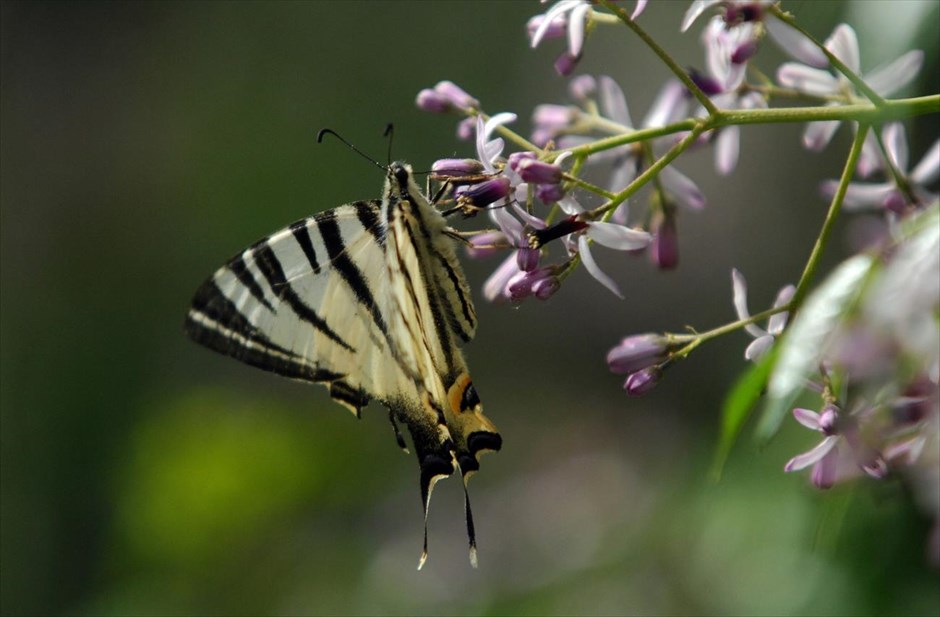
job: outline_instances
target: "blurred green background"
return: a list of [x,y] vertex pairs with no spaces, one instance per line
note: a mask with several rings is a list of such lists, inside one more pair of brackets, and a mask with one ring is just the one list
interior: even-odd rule
[[[837,175],[848,144],[845,130],[822,156],[800,150],[798,126],[747,127],[740,166],[731,178],[715,177],[709,152],[694,153],[680,164],[711,197],[707,211],[680,219],[683,262],[677,272],[657,273],[646,261],[609,253],[598,257],[628,293],[621,302],[579,271],[550,302],[495,307],[478,298],[480,329],[467,358],[489,415],[503,431],[504,451],[488,458],[472,485],[480,552],[479,571],[467,563],[460,484],[441,482],[431,509],[429,563],[416,573],[422,533],[416,464],[397,449],[382,410],[370,405],[361,422],[330,401],[325,391],[257,371],[189,343],[180,327],[193,290],[229,255],[271,231],[318,210],[380,194],[382,174],[335,142],[316,145],[316,130],[329,126],[383,160],[385,123],[396,122],[394,154],[426,170],[435,158],[474,153],[454,138],[454,120],[420,114],[412,103],[419,89],[450,78],[480,99],[489,112],[516,111],[523,132],[535,103],[566,103],[565,83],[550,67],[562,43],[529,50],[523,24],[543,6],[522,2],[2,3],[2,22],[2,224],[2,552],[0,597],[3,614],[939,614],[938,574],[924,563],[928,524],[897,481],[818,492],[800,475],[783,475],[783,462],[816,441],[793,422],[762,452],[746,438],[737,447],[721,484],[706,481],[722,395],[745,365],[743,333],[711,344],[669,372],[659,388],[643,399],[627,399],[603,362],[606,351],[627,333],[712,327],[733,318],[729,270],[738,266],[750,281],[752,307],[768,305],[779,287],[797,278],[824,212],[816,182]],[[857,25],[867,69],[914,46],[928,50],[927,64],[910,93],[937,93],[937,2],[786,3],[820,39],[841,19]],[[580,72],[610,74],[621,83],[638,120],[667,73],[649,51],[623,31],[602,29],[589,42]],[[684,66],[703,65],[695,33],[680,37],[677,26],[687,2],[652,2],[642,21]],[[937,136],[937,118],[922,118],[912,126],[913,161]],[[478,291],[495,261],[466,263],[471,284]],[[768,44],[759,63],[770,71],[783,56]],[[831,266],[847,248],[836,242],[826,258]]]

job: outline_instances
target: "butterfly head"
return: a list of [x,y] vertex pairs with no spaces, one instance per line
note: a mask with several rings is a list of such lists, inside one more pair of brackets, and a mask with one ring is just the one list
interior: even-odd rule
[[414,181],[413,176],[412,167],[408,164],[400,161],[396,161],[389,164],[387,169],[386,194],[393,195],[400,197],[420,192]]

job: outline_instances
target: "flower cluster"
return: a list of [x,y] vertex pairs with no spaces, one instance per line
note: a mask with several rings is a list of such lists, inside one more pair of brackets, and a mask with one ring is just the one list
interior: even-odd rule
[[[475,140],[475,158],[437,160],[432,177],[444,184],[443,198],[468,215],[483,211],[493,226],[471,236],[468,251],[473,258],[502,253],[505,257],[483,286],[488,301],[548,299],[579,265],[616,296],[625,297],[615,280],[602,270],[592,254],[597,244],[626,256],[644,252],[658,269],[678,267],[680,218],[704,209],[707,199],[694,180],[676,168],[688,150],[711,148],[717,174],[733,174],[741,157],[740,133],[748,124],[781,121],[771,113],[778,100],[809,102],[807,106],[789,110],[787,120],[806,122],[801,144],[812,152],[825,148],[843,122],[855,129],[851,174],[820,184],[832,212],[816,244],[825,246],[831,223],[840,210],[882,212],[887,230],[877,248],[882,274],[853,292],[862,299],[833,319],[825,348],[820,350],[822,410],[793,409],[796,422],[823,435],[820,444],[786,463],[786,472],[812,468],[812,482],[822,489],[856,475],[883,478],[898,473],[919,486],[940,485],[940,394],[940,325],[940,245],[899,232],[904,221],[940,210],[936,186],[940,173],[940,139],[912,166],[904,125],[893,120],[880,126],[842,109],[885,108],[886,99],[914,81],[923,63],[923,53],[916,49],[863,74],[857,33],[842,23],[820,44],[772,0],[693,0],[678,27],[683,32],[701,24],[702,68],[683,69],[647,35],[642,36],[672,72],[639,123],[634,123],[624,90],[608,75],[573,75],[595,31],[620,24],[641,34],[640,19],[649,2],[638,0],[630,11],[615,0],[559,0],[528,21],[528,36],[533,49],[552,38],[566,38],[567,46],[554,63],[557,73],[568,78],[569,103],[548,102],[535,106],[528,135],[511,130],[518,117],[511,113],[486,114],[479,100],[447,80],[418,93],[417,106],[424,111],[459,115],[458,137]],[[707,340],[742,329],[753,337],[743,356],[753,363],[774,363],[773,347],[787,346],[792,325],[814,294],[811,282],[821,252],[814,249],[798,283],[781,288],[771,307],[752,316],[748,308],[746,279],[735,269],[732,273],[733,303],[738,320],[706,332],[630,334],[607,353],[609,370],[626,376],[623,386],[628,395],[645,394],[660,382],[667,368]],[[772,70],[758,66],[767,38],[793,59]],[[903,102],[908,118],[924,112],[923,100],[891,100],[895,112]],[[924,499],[934,520],[940,521],[940,489]],[[940,522],[934,540],[940,562]],[[933,112],[940,110],[940,97],[932,98]]]

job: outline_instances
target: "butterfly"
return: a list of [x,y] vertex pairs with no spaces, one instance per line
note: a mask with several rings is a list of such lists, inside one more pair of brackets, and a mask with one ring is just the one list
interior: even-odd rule
[[383,199],[349,203],[296,222],[240,251],[198,288],[185,321],[185,331],[194,341],[251,365],[294,379],[325,384],[331,397],[358,416],[371,399],[386,406],[398,446],[409,452],[399,425],[406,427],[419,462],[421,498],[424,517],[424,545],[417,569],[427,560],[428,507],[435,482],[459,471],[463,479],[471,565],[477,566],[475,533],[467,488],[468,478],[478,470],[481,453],[500,450],[502,438],[485,414],[458,344],[472,339],[478,322],[469,289],[455,252],[456,236],[443,215],[418,188],[410,165],[395,161],[387,166]]

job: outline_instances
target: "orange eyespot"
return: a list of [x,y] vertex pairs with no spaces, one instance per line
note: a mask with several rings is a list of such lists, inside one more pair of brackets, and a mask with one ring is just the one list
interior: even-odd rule
[[472,411],[480,404],[480,400],[470,378],[469,374],[463,372],[455,381],[448,392],[448,402],[453,413],[458,414],[468,411]]

